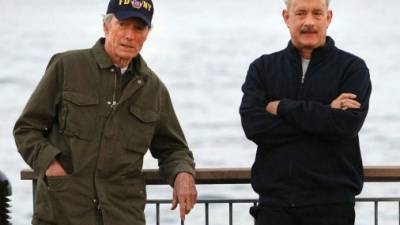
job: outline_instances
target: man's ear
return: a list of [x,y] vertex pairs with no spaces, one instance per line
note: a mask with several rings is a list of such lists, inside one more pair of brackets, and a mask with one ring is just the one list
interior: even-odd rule
[[328,10],[327,14],[328,28],[332,20],[333,14],[332,10]]
[[109,30],[109,26],[108,28],[109,24],[103,23],[103,28],[104,34],[108,34]]
[[282,16],[285,22],[287,27],[289,27],[288,23],[289,15],[288,11],[285,9],[282,11]]

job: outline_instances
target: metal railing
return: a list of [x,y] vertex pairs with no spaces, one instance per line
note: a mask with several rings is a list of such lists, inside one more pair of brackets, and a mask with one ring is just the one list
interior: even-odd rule
[[[250,204],[257,205],[258,201],[257,199],[201,199],[197,201],[197,205],[204,205],[204,215],[205,225],[211,225],[210,221],[209,210],[211,204],[228,204],[228,225],[234,225],[233,216],[233,204],[241,204],[245,203]],[[398,198],[356,198],[356,202],[360,203],[361,202],[368,202],[374,204],[374,225],[378,225],[379,223],[378,217],[379,211],[379,203],[386,202],[392,202],[397,203],[398,207],[398,224],[400,225],[400,197]],[[160,210],[160,206],[164,204],[171,204],[171,200],[162,199],[154,199],[146,201],[148,205],[156,205],[156,214],[155,212],[156,220],[156,225],[161,225],[160,214],[161,216]]]
[[[250,168],[204,168],[196,170],[196,183],[199,185],[206,185],[220,184],[224,185],[231,184],[250,184]],[[368,166],[363,168],[365,176],[364,179],[367,182],[400,182],[400,166]],[[210,225],[210,205],[215,204],[228,204],[228,219],[229,225],[233,225],[233,208],[234,204],[243,204],[243,203],[255,205],[258,203],[257,199],[200,199],[196,202],[199,204],[204,205],[204,215],[205,225]],[[373,203],[374,207],[374,224],[379,225],[379,203],[390,202],[396,203],[398,207],[398,224],[400,225],[400,197],[394,197],[392,198],[386,197],[380,198],[357,198],[355,202],[359,203],[366,202]],[[147,185],[166,185],[166,183],[159,175],[158,170],[154,169],[146,169],[142,171]],[[155,205],[156,224],[161,225],[160,214],[160,206],[164,204],[170,204],[172,200],[162,199],[149,199],[147,202],[148,205]],[[32,180],[33,188],[33,193],[35,193],[36,187],[36,174],[31,170],[23,170],[21,173],[21,180]]]

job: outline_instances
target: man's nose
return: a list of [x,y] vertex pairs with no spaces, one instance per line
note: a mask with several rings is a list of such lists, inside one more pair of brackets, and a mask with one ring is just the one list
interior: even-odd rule
[[315,20],[312,14],[310,13],[308,14],[307,15],[304,21],[304,25],[309,26],[313,26],[315,24]]
[[125,34],[125,38],[129,40],[133,40],[135,37],[135,33],[134,29],[127,29],[126,33]]

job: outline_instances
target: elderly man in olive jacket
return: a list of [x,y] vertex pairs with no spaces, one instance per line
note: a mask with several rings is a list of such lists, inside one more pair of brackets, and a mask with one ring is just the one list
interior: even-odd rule
[[152,155],[159,160],[160,174],[174,187],[172,209],[179,204],[181,220],[192,209],[197,197],[194,181],[194,163],[192,154],[188,149],[184,136],[174,112],[168,92],[165,86],[147,65],[139,53],[148,35],[154,8],[150,0],[137,0],[129,1],[111,0],[104,21],[105,38],[100,38],[92,48],[61,53],[52,57],[44,75],[15,125],[14,134],[18,149],[24,160],[39,174],[36,195],[36,210],[31,223],[38,225],[141,225],[145,224],[144,211],[146,198],[145,183],[141,172],[144,155],[149,148]]

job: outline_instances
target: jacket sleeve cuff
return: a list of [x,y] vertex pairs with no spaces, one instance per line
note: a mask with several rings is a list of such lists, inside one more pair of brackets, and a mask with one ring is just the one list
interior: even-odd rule
[[283,118],[287,117],[287,116],[289,113],[290,109],[290,105],[292,101],[293,100],[287,99],[283,99],[279,101],[277,112],[278,116],[282,117]]
[[52,145],[48,145],[45,149],[42,149],[39,153],[35,163],[34,168],[33,168],[36,172],[41,173],[46,171],[50,163],[55,159],[57,155],[61,153],[61,151],[53,146]]
[[176,167],[172,171],[167,178],[167,180],[168,184],[172,187],[174,187],[174,185],[175,179],[178,174],[182,172],[185,172],[191,174],[195,179],[195,169],[192,167],[188,165],[180,165]]

